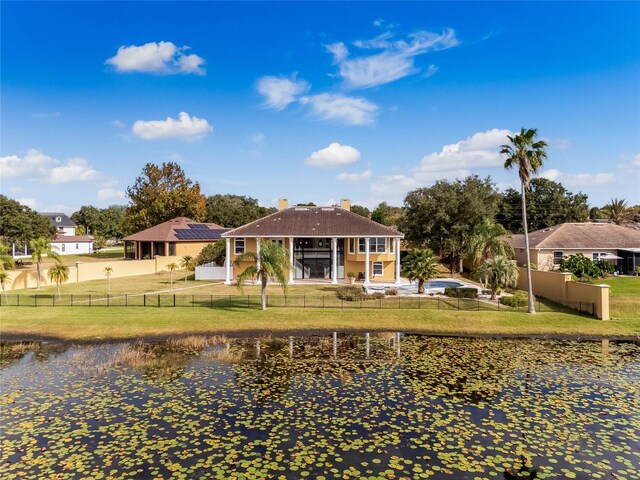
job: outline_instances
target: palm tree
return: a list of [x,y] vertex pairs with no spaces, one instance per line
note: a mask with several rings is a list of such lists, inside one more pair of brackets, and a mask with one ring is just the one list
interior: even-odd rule
[[111,275],[113,271],[113,268],[108,266],[104,268],[105,276],[107,277],[108,281],[108,294],[110,294],[110,281]]
[[185,280],[185,286],[187,282],[188,272],[194,270],[195,268],[195,258],[189,255],[185,255],[187,256],[182,257],[180,265],[180,267],[184,268],[186,272],[184,280]]
[[48,239],[44,237],[40,237],[36,239],[29,241],[29,246],[32,251],[32,259],[36,262],[37,270],[37,289],[40,289],[41,265],[43,256],[47,255],[47,256],[59,261],[59,255],[54,251],[53,251],[50,243]]
[[256,263],[249,266],[238,276],[237,285],[241,291],[247,279],[255,277],[259,278],[261,282],[261,300],[262,310],[266,310],[266,290],[268,279],[273,279],[280,283],[285,293],[287,292],[287,271],[291,268],[288,250],[276,243],[262,240],[259,257],[255,252],[247,252],[236,257],[236,262],[250,261]]
[[3,270],[0,270],[0,284],[5,296],[5,299],[7,299],[7,294],[5,289],[5,285],[10,284],[11,284],[12,280],[7,272]]
[[512,258],[514,254],[513,247],[501,238],[509,233],[502,225],[494,223],[487,219],[484,222],[475,226],[474,230],[467,249],[467,255],[471,259],[474,270],[479,267],[482,261],[499,255]]
[[9,253],[9,247],[3,244],[0,244],[0,269],[3,270],[6,268],[11,269],[11,270],[15,268],[15,262],[13,258]]
[[58,298],[62,297],[61,296],[60,289],[60,283],[68,281],[69,277],[69,267],[65,265],[58,259],[55,265],[49,268],[48,275],[49,279],[57,284]]
[[528,188],[531,179],[531,175],[537,173],[546,158],[545,148],[548,144],[542,140],[536,140],[537,133],[537,129],[526,129],[522,128],[520,133],[513,136],[507,136],[511,144],[506,144],[501,146],[500,154],[507,156],[504,166],[505,169],[509,170],[517,165],[521,184],[522,213],[525,243],[528,292],[529,301],[528,310],[530,314],[535,314],[531,276],[531,268],[527,220],[526,213],[526,203],[525,192]]
[[488,286],[492,293],[491,299],[495,301],[497,292],[502,289],[508,287],[515,286],[518,278],[518,272],[513,262],[504,256],[499,255],[488,259],[474,271],[475,276],[484,284]]
[[418,249],[410,252],[404,259],[402,263],[402,275],[412,281],[414,280],[418,280],[418,293],[423,294],[425,289],[424,286],[425,282],[433,278],[438,274],[436,257],[431,250],[427,249],[422,250]]
[[178,269],[178,265],[174,262],[173,262],[169,264],[165,267],[170,271],[170,285],[172,289],[173,287],[173,272]]
[[628,209],[627,201],[624,199],[613,198],[609,203],[604,206],[602,210],[608,219],[617,225],[620,225],[629,221],[630,221],[633,216],[633,212],[629,207]]

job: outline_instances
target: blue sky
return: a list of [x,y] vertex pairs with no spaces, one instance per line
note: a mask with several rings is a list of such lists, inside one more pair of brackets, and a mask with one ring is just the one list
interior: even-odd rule
[[331,3],[1,2],[1,192],[39,210],[75,211],[82,205],[126,204],[124,193],[147,162],[177,161],[206,194],[230,193],[254,196],[264,205],[274,206],[280,196],[295,202],[335,203],[342,197],[372,208],[383,200],[399,206],[408,190],[472,173],[492,177],[500,187],[517,186],[516,172],[504,172],[498,151],[508,133],[534,126],[549,144],[548,158],[540,175],[559,181],[570,191],[587,193],[592,205],[602,205],[612,197],[626,198],[632,205],[640,202],[640,2],[442,3]]

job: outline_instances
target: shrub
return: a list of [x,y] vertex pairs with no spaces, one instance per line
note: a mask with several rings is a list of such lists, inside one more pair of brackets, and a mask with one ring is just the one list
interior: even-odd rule
[[598,278],[614,272],[614,265],[606,260],[593,261],[579,252],[578,254],[571,255],[561,260],[560,269],[563,271],[572,273],[576,278],[583,279]]
[[347,273],[347,277],[350,278],[356,278],[356,273],[351,271]]
[[[517,290],[513,296],[505,296],[500,298],[500,302],[505,305],[514,308],[528,306],[528,292],[521,290]],[[534,299],[535,302],[535,296]]]
[[390,296],[397,296],[398,294],[398,290],[395,288],[389,288],[385,290],[385,295]]
[[446,287],[444,293],[448,296],[454,298],[477,298],[478,292],[476,288],[466,287]]
[[348,286],[342,286],[337,289],[336,294],[339,299],[347,301],[359,301],[365,298],[366,293],[362,287],[358,286],[346,285]]

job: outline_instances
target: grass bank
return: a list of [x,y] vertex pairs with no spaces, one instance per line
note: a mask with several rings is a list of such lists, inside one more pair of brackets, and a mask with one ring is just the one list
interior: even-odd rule
[[614,318],[640,318],[640,277],[608,277],[608,278],[596,281],[596,283],[606,284],[610,286],[610,316]]
[[334,331],[398,331],[440,334],[483,335],[521,335],[629,337],[640,338],[640,319],[628,320],[602,321],[570,313],[550,312],[540,313],[533,316],[517,312],[470,312],[427,310],[357,310],[285,309],[273,308],[266,311],[245,308],[211,309],[182,307],[172,308],[92,308],[64,307],[32,309],[20,307],[1,307],[0,312],[1,335],[6,339],[53,339],[79,341],[176,336],[201,333],[214,334],[285,334],[291,332]]

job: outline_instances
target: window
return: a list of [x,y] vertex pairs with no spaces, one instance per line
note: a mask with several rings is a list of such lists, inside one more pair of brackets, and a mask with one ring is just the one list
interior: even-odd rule
[[595,252],[597,253],[593,253],[592,256],[593,261],[596,261],[603,257],[607,257],[607,253],[605,252],[599,252],[601,253]]
[[67,246],[63,243],[61,246],[61,251],[64,252],[65,252],[65,246]]
[[349,252],[350,254],[354,254],[355,252],[355,239],[353,238],[349,238]]
[[386,251],[385,248],[386,239],[381,237],[377,237],[379,238],[370,238],[370,251],[374,253],[383,253]]
[[237,238],[235,239],[234,240],[234,251],[235,255],[245,254],[245,239],[243,238]]
[[393,254],[394,252],[395,239],[391,238],[389,240],[389,253]]
[[76,250],[80,249],[79,248],[79,244],[76,244]]
[[553,254],[553,265],[559,265],[561,261],[563,258],[563,251],[554,251]]
[[[369,247],[370,253],[385,253],[385,243],[386,239],[382,237],[378,237],[376,238],[369,238]],[[365,238],[359,238],[358,249],[358,253],[365,253]]]
[[373,262],[372,267],[373,265],[372,272],[375,277],[376,276],[382,276],[383,274],[383,262]]

